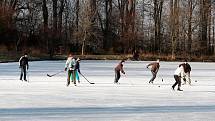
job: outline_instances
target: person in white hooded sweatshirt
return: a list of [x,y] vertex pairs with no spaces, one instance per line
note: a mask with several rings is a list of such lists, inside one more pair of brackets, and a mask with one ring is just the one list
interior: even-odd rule
[[181,78],[184,78],[185,76],[184,68],[185,67],[181,66],[179,67],[175,70],[174,77],[174,78],[176,82],[172,85],[172,89],[174,90],[175,86],[178,85],[178,89],[176,90],[180,91],[184,91],[180,89],[181,85]]
[[73,54],[69,54],[69,55],[66,62],[65,67],[65,71],[68,71],[67,80],[67,86],[71,85],[70,84],[70,79],[72,79],[72,81],[76,87],[76,83],[75,70],[75,66],[76,62],[72,55]]

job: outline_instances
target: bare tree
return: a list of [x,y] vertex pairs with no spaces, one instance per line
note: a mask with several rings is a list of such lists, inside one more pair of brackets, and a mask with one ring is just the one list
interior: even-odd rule
[[160,41],[162,40],[161,36],[161,32],[162,20],[161,21],[162,17],[161,19],[162,15],[163,1],[164,0],[154,0],[154,27],[155,25],[154,30],[155,30],[154,33],[155,38],[154,41],[154,52],[158,52],[159,54],[160,48]]

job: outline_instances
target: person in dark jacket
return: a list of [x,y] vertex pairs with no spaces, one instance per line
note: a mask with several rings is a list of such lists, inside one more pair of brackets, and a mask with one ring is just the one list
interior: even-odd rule
[[160,66],[159,63],[160,62],[159,59],[155,62],[151,63],[147,65],[147,67],[148,69],[150,65],[151,67],[151,72],[153,76],[150,80],[150,81],[148,82],[153,84],[154,79],[155,79]]
[[[188,80],[189,85],[191,85],[191,78],[190,77],[191,67],[188,63],[186,59],[185,62],[179,65],[179,67],[182,66],[184,67],[184,71],[186,76]],[[187,81],[186,78],[183,78],[184,82],[182,85],[185,85]]]
[[78,82],[79,83],[80,83],[80,79],[79,74],[81,74],[80,67],[80,61],[82,61],[78,58],[77,58],[75,67],[76,73],[76,79]]
[[125,73],[123,67],[123,63],[126,61],[122,60],[121,60],[119,64],[115,67],[115,78],[114,83],[118,84],[118,82],[120,78],[121,74],[120,76],[120,70],[124,75]]
[[28,56],[26,52],[24,55],[25,56],[22,56],[19,60],[19,67],[21,70],[20,80],[22,80],[23,75],[24,73],[24,81],[27,81],[26,76],[26,70],[30,69],[29,68],[28,61]]

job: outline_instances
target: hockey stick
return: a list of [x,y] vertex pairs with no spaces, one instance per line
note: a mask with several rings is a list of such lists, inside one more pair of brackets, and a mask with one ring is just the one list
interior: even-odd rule
[[47,74],[48,77],[51,77],[63,72],[65,71],[60,71],[56,73],[51,75]]
[[96,84],[94,83],[89,81],[84,75],[80,73],[80,75],[82,75],[85,79],[85,80],[91,84]]
[[[132,81],[129,79],[130,84],[133,85]],[[124,74],[124,76],[128,79],[127,77],[128,76]]]
[[27,69],[26,73],[27,77],[27,81],[28,83],[30,79],[29,78],[29,71]]

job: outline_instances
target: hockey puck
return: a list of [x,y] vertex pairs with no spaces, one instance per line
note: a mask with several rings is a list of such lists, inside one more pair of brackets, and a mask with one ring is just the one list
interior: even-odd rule
[[159,85],[158,87],[160,87]]
[[194,81],[197,82],[197,80]]

